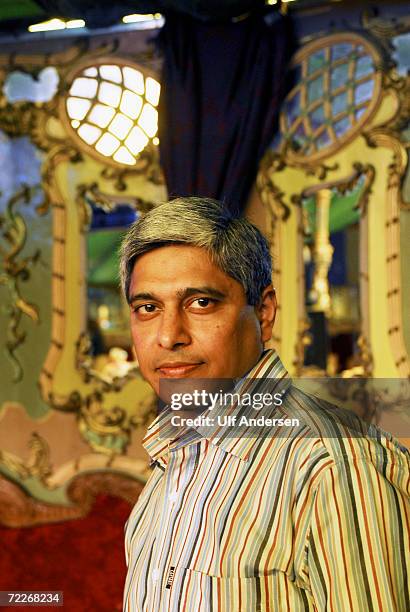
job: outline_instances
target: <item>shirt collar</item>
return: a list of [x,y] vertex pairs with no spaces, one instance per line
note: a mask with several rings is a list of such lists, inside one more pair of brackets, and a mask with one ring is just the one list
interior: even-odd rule
[[[181,428],[177,439],[175,439],[175,429],[171,424],[171,417],[175,412],[167,406],[149,427],[143,441],[143,446],[154,462],[162,459],[162,463],[167,463],[167,458],[170,448],[182,447],[195,441],[206,439],[212,444],[245,461],[248,459],[253,447],[262,434],[262,428],[256,428],[244,435],[238,437],[234,436],[230,427],[217,425],[218,414],[227,414],[226,407],[216,407],[213,411],[215,425],[205,427],[201,426],[194,428]],[[271,349],[264,352],[260,360],[243,378],[238,380],[234,390],[239,394],[248,393],[252,394],[259,391],[272,393],[279,392],[283,395],[291,385],[291,380],[276,351]],[[251,406],[244,410],[250,416]],[[269,389],[265,387],[268,381]]]

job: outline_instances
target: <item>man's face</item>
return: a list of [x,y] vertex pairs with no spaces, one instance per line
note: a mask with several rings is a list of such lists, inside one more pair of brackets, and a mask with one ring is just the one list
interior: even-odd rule
[[[263,341],[269,339],[273,323],[275,303],[271,322],[266,322],[273,309],[268,305],[255,307],[248,304],[243,286],[219,269],[202,248],[186,245],[169,245],[147,252],[137,259],[132,274],[130,288],[131,332],[141,372],[158,395],[160,378],[234,378],[242,376],[257,362],[263,349]],[[270,287],[270,296],[275,295]]]

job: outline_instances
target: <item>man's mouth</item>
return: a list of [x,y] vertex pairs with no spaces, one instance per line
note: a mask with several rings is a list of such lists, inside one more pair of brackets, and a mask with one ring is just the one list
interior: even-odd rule
[[171,363],[172,362],[162,364],[156,369],[164,377],[173,377],[177,378],[186,376],[202,364],[200,363],[193,363],[179,362]]

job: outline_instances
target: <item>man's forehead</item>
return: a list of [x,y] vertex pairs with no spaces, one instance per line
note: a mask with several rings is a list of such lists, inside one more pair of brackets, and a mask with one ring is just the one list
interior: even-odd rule
[[131,277],[134,282],[147,281],[151,279],[162,281],[181,282],[181,288],[193,284],[186,281],[191,278],[196,279],[207,279],[211,277],[215,279],[218,283],[225,280],[229,282],[234,280],[223,271],[217,264],[213,262],[205,249],[199,247],[188,245],[176,245],[172,245],[162,246],[144,253],[137,258],[134,264]]
[[136,294],[144,293],[155,294],[163,293],[179,297],[196,292],[212,293],[216,296],[222,297],[232,292],[244,291],[242,285],[219,268],[216,264],[212,262],[205,250],[198,247],[193,247],[186,245],[171,245],[153,250],[143,254],[135,262],[131,276],[130,291],[130,299]]
[[136,285],[131,292],[130,302],[143,299],[151,299],[160,298],[164,296],[174,298],[181,300],[200,294],[217,299],[223,299],[227,297],[227,293],[213,286],[205,285],[207,286],[196,286],[180,288],[169,287],[168,290],[162,291],[161,288],[154,286],[152,290],[143,290],[139,291]]

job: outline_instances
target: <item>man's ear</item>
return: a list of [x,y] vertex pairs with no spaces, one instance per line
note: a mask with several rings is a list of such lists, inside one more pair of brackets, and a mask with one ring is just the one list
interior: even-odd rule
[[270,283],[262,292],[259,304],[255,307],[256,313],[260,323],[261,333],[261,341],[264,343],[270,340],[272,335],[272,331],[275,319],[277,307],[277,303],[275,290]]

